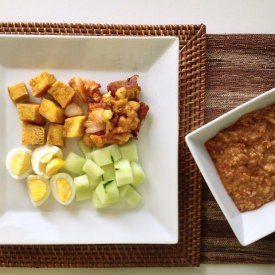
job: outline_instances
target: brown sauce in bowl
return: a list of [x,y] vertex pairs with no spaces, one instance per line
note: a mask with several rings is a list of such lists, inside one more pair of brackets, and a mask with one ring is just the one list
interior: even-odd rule
[[215,165],[222,182],[224,186],[238,208],[240,212],[243,212],[256,209],[262,206],[262,205],[275,199],[275,108],[275,104],[249,113],[242,116],[236,123],[220,132],[213,138],[207,141],[205,145]]

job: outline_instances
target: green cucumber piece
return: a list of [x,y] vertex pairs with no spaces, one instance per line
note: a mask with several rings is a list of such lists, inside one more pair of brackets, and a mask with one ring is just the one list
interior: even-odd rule
[[130,163],[128,159],[121,159],[114,163],[116,181],[118,186],[120,186],[133,183],[133,176],[131,167]]
[[108,180],[100,183],[95,190],[96,193],[99,199],[102,204],[110,204],[115,203],[119,201],[119,191],[115,180]]
[[87,156],[92,159],[97,165],[102,166],[109,164],[113,162],[112,160],[110,151],[108,147],[103,148],[99,149],[98,149],[92,152]]
[[109,205],[107,204],[102,204],[97,195],[95,191],[92,193],[92,203],[93,207],[97,209],[105,208]]
[[101,175],[98,179],[95,180],[87,175],[90,186],[90,189],[93,190],[97,187],[99,183],[100,183],[103,179]]
[[78,143],[79,147],[81,150],[81,151],[85,157],[92,151],[92,148],[88,146],[88,145],[83,142],[83,140],[80,140]]
[[82,169],[86,160],[82,157],[78,155],[73,152],[70,152],[65,160],[64,170],[65,168],[67,171],[72,173],[76,175],[81,175],[83,174],[83,170]]
[[114,164],[113,163],[100,167],[102,168],[104,172],[103,177],[104,180],[113,179],[115,179],[115,175]]
[[91,196],[91,189],[89,181],[87,175],[82,175],[74,178],[74,183],[76,190],[76,201],[81,201],[89,199]]
[[89,159],[87,159],[84,164],[83,168],[82,169],[84,173],[85,173],[94,180],[96,180],[101,176],[102,176],[104,172],[96,163]]
[[122,159],[127,159],[131,161],[138,161],[138,153],[136,143],[132,141],[131,141],[119,146],[120,150]]
[[143,169],[140,164],[137,163],[133,161],[131,162],[130,162],[132,170],[133,177],[133,181],[132,185],[136,187],[137,187],[142,184],[145,178],[145,174]]
[[109,145],[109,146],[105,148],[108,148],[110,152],[111,156],[113,162],[118,161],[120,158],[121,160],[121,155],[119,147],[117,144],[111,144],[113,145]]
[[119,189],[120,197],[124,199],[128,205],[134,208],[136,208],[140,203],[142,199],[142,196],[130,185],[126,185],[119,187]]

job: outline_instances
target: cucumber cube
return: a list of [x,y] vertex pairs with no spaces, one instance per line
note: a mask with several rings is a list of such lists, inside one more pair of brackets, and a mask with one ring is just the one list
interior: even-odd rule
[[98,149],[92,152],[87,156],[92,159],[97,165],[102,166],[109,164],[113,162],[112,160],[110,151],[108,147],[103,148],[99,149]]
[[130,185],[126,185],[119,187],[120,197],[121,197],[125,200],[128,205],[135,208],[136,207],[139,205],[142,199],[142,196]]
[[131,166],[129,160],[125,159],[121,159],[114,163],[116,181],[118,186],[120,186],[133,183],[133,176]]
[[83,169],[82,169],[84,173],[85,173],[94,180],[96,180],[101,176],[102,176],[104,172],[96,163],[89,159],[87,159],[84,164]]
[[141,165],[133,161],[130,163],[131,165],[133,176],[133,181],[132,185],[136,187],[137,187],[142,184],[145,178],[145,174],[142,167],[141,166]]
[[81,151],[85,157],[92,151],[92,148],[88,146],[88,145],[83,142],[83,140],[80,140],[78,143],[79,147],[81,150]]
[[78,155],[73,152],[70,152],[65,160],[65,163],[64,168],[68,171],[76,175],[81,175],[83,174],[83,170],[82,169],[86,160],[82,157]]
[[90,186],[90,189],[93,190],[97,187],[99,183],[103,180],[102,176],[101,176],[97,179],[95,180],[92,178],[88,176],[87,175]]
[[131,161],[138,161],[138,155],[136,143],[132,141],[130,141],[120,146],[120,150],[122,158],[123,159],[127,159]]
[[115,179],[115,175],[114,164],[113,163],[100,167],[102,168],[104,172],[103,177],[104,180],[113,179]]
[[74,183],[76,191],[76,201],[81,201],[89,199],[91,196],[91,189],[89,181],[87,175],[83,175],[74,178]]
[[102,204],[108,204],[115,203],[119,201],[119,191],[115,180],[108,180],[100,183],[95,190],[96,193],[99,199]]
[[108,204],[102,204],[99,199],[95,191],[94,193],[93,191],[92,196],[92,203],[93,207],[97,209],[104,208],[108,206]]
[[114,161],[112,162],[119,161],[117,160],[121,159],[121,155],[119,147],[117,144],[111,144],[113,145],[109,145],[109,146],[105,148],[108,148],[110,152],[112,160]]

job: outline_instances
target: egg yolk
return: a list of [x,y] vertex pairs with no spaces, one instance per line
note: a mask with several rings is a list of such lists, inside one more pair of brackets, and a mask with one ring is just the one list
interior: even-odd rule
[[37,179],[33,179],[28,182],[28,186],[30,191],[31,197],[34,202],[37,202],[41,200],[46,196],[47,192],[47,185],[43,180]]
[[46,168],[46,172],[47,176],[51,177],[53,175],[59,171],[64,165],[65,164],[64,160],[63,160],[59,158],[54,158],[47,164]]
[[31,165],[31,155],[24,153],[17,153],[19,154],[15,154],[11,159],[10,166],[10,170],[12,174],[16,176],[20,176],[27,172],[30,169]]
[[66,180],[66,179],[61,178],[56,180],[56,187],[57,193],[61,201],[62,200],[64,202],[68,201],[70,198],[72,193],[70,185]]

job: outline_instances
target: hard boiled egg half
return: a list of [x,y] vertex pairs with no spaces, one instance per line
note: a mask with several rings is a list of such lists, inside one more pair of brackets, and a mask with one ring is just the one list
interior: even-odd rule
[[14,148],[7,154],[6,161],[6,167],[10,175],[15,179],[22,180],[20,179],[25,179],[32,171],[32,161],[31,163],[32,155],[32,151],[26,148]]
[[27,183],[28,189],[28,193],[32,203],[35,207],[42,205],[48,198],[50,194],[50,187],[49,180],[41,176],[37,175],[29,175],[28,178]]
[[75,196],[75,188],[74,184],[73,179],[69,174],[65,173],[59,173],[51,177],[50,182],[52,193],[54,197],[60,204],[64,205],[68,205],[74,200]]
[[37,147],[33,152],[32,157],[32,161],[31,159],[33,169],[36,174],[44,177],[45,178],[49,178],[60,170],[64,165],[63,155],[62,151],[59,147],[55,146],[45,145],[43,146]]

